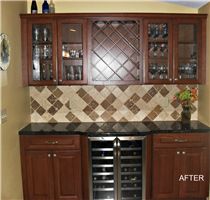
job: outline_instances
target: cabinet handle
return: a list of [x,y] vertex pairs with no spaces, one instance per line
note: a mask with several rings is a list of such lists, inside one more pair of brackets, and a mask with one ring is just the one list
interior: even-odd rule
[[53,153],[53,157],[56,157],[58,155],[54,154]]
[[51,145],[58,144],[58,141],[46,141],[47,144],[53,144]]
[[62,82],[62,79],[59,79],[59,82]]
[[56,83],[56,79],[53,79],[53,82]]
[[51,156],[51,154],[46,155],[50,158]]
[[188,142],[188,139],[174,139],[174,142],[180,142],[178,143]]
[[169,78],[169,81],[172,82],[172,78]]
[[187,153],[184,151],[181,153],[184,155]]
[[177,78],[173,79],[176,81],[179,79]]
[[176,152],[178,156],[180,153],[179,151]]

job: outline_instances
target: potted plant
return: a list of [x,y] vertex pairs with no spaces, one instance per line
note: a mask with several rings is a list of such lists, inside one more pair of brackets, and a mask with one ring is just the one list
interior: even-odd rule
[[184,123],[189,123],[191,118],[191,116],[192,104],[198,99],[197,90],[196,88],[187,89],[187,88],[182,90],[181,91],[176,93],[174,97],[174,99],[178,101],[182,106],[183,110],[181,114],[181,121]]

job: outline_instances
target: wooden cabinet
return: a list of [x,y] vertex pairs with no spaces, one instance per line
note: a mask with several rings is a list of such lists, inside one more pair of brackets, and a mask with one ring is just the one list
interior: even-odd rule
[[144,35],[145,41],[144,45],[145,69],[144,71],[145,83],[169,83],[172,81],[173,69],[173,63],[172,44],[173,46],[172,39],[173,41],[172,34],[172,30],[173,28],[171,19],[166,18],[163,19],[145,19],[144,22]]
[[58,64],[59,68],[58,73],[58,78],[59,84],[65,85],[68,84],[82,84],[87,83],[86,69],[87,67],[87,53],[86,55],[87,49],[86,51],[87,41],[86,30],[87,20],[79,19],[67,19],[69,18],[65,19],[57,20],[58,26]]
[[72,136],[68,137],[64,136],[56,137],[40,136],[21,136],[20,139],[21,151],[22,171],[23,181],[24,195],[24,199],[31,200],[51,200],[55,199],[57,200],[61,199],[74,200],[82,200],[82,178],[81,159],[80,140],[80,136]]
[[205,83],[206,25],[206,15],[196,14],[145,14],[76,14],[58,14],[48,15],[21,15],[22,33],[22,49],[23,71],[23,78],[26,85],[46,85],[99,84],[107,85],[112,84],[194,84]]
[[23,27],[24,31],[23,36],[22,34],[22,39],[25,44],[22,48],[23,54],[23,59],[26,60],[24,63],[27,67],[23,69],[28,73],[27,77],[23,77],[26,79],[28,78],[28,83],[31,85],[40,85],[40,83],[44,85],[51,85],[56,84],[57,80],[56,69],[56,56],[57,48],[56,25],[55,20],[51,19],[32,19],[22,24],[26,25],[27,23],[27,27]]
[[144,37],[146,41],[144,44],[145,69],[144,74],[145,79],[145,83],[149,83],[156,84],[154,83],[165,84],[171,83],[176,84],[184,84],[205,83],[205,47],[206,43],[205,36],[205,19],[201,18],[189,18],[171,17],[173,18],[151,19],[144,19]]
[[[153,199],[189,199],[193,198],[200,199],[205,199],[208,195],[209,180],[208,147],[208,143],[209,139],[208,135],[203,134],[199,133],[198,134],[161,134],[153,136],[153,179],[152,183]],[[198,179],[200,174],[200,180]]]
[[143,28],[141,19],[133,17],[134,18],[119,17],[121,18],[113,17],[111,18],[101,18],[91,19],[90,24],[89,30],[91,30],[89,39],[90,43],[89,50],[90,55],[89,74],[89,83],[94,84],[140,84],[141,80],[142,62],[142,54],[139,52],[142,52],[142,37],[141,37]]
[[87,67],[87,55],[86,48],[87,50],[86,30],[87,20],[76,18],[75,19],[47,17],[44,16],[40,17],[22,17],[22,48],[23,70],[23,77],[25,85],[54,85],[63,84],[61,85],[70,84],[82,84],[87,83],[86,69]]

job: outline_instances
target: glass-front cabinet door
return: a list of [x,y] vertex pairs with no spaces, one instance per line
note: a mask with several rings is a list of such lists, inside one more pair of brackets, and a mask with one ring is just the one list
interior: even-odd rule
[[193,19],[194,20],[184,20],[176,21],[175,24],[174,35],[175,55],[175,66],[174,79],[175,83],[198,83],[199,70],[201,69],[201,54],[200,56],[201,50],[201,24],[200,22]]
[[29,83],[32,85],[52,85],[57,83],[56,76],[56,43],[57,45],[55,32],[56,28],[55,29],[56,25],[53,20],[34,20],[29,22],[29,38],[28,43],[29,52],[28,50],[29,61],[28,66],[29,64]]
[[86,65],[87,67],[86,58],[86,44],[87,44],[85,32],[86,26],[86,21],[84,20],[78,20],[74,19],[76,20],[59,20],[58,23],[58,54],[59,76],[59,84],[84,84],[87,82],[86,75]]
[[149,20],[145,20],[144,23],[144,52],[145,64],[144,62],[145,70],[144,74],[145,82],[146,83],[171,83],[172,81],[172,73],[173,69],[172,62],[172,21],[164,19],[151,19]]

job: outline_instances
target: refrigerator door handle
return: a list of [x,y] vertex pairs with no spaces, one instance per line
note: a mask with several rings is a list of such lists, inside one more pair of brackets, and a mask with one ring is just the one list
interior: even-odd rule
[[117,138],[117,163],[118,167],[117,172],[117,177],[118,177],[117,182],[118,188],[117,186],[118,190],[118,199],[121,199],[121,195],[122,197],[121,192],[121,145],[120,140],[121,139]]
[[118,151],[117,153],[118,149],[117,147],[118,145],[118,140],[116,137],[113,142],[113,148],[114,152],[113,150],[114,156],[114,164],[113,162],[114,166],[114,200],[118,200],[118,193],[117,191],[118,187],[117,183],[118,177],[117,173],[118,169],[116,168],[118,167],[117,164]]

